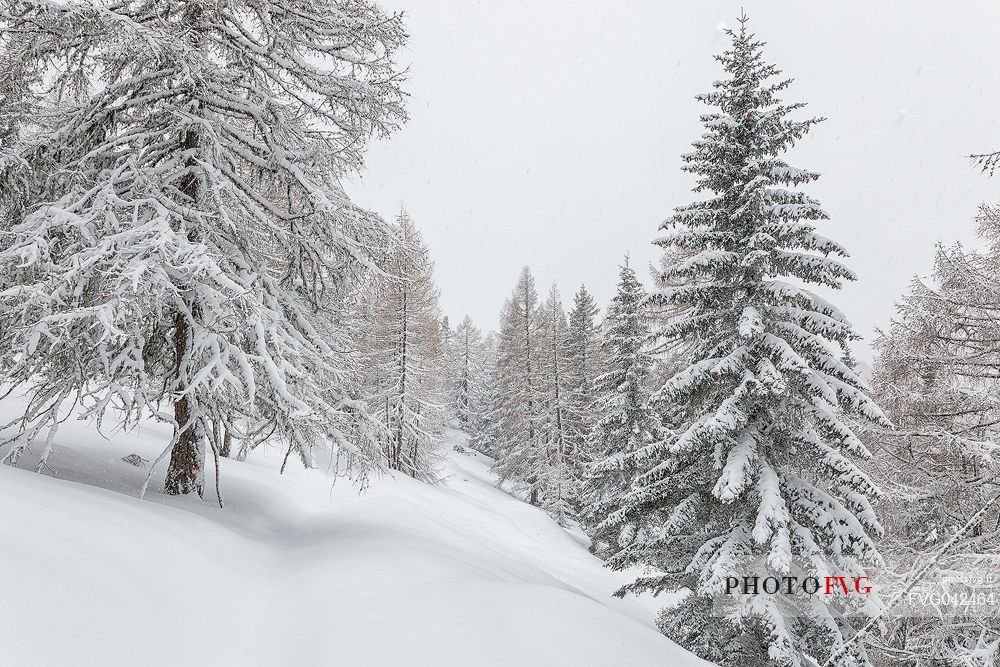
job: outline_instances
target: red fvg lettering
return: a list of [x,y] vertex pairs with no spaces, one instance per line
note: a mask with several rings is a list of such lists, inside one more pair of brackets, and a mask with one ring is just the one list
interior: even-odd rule
[[825,583],[824,594],[829,595],[835,593],[838,588],[846,595],[850,594],[852,591],[861,594],[868,594],[871,590],[871,585],[862,586],[863,582],[867,583],[870,579],[866,576],[856,577],[852,577],[850,585],[844,576],[828,576],[825,577]]

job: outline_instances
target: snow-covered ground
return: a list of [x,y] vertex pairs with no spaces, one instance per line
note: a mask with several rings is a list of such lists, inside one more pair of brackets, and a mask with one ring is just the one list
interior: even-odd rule
[[[152,460],[167,441],[167,429],[154,424],[104,440],[91,425],[70,421],[62,427],[51,463],[55,476],[32,474],[33,458],[25,454],[19,470],[0,465],[0,665],[386,665],[492,665],[705,666],[655,631],[652,615],[664,600],[616,600],[610,594],[629,577],[608,571],[586,551],[582,537],[562,530],[541,512],[495,488],[488,459],[480,455],[450,452],[445,482],[432,487],[398,475],[375,478],[364,495],[342,480],[335,485],[321,472],[294,466],[279,476],[281,451],[263,451],[247,462],[222,461],[224,510],[207,499],[165,497],[158,492],[163,471],[157,470],[145,501],[136,498],[146,472],[120,460],[132,451]],[[11,397],[0,402],[0,420],[15,415],[21,403]],[[451,442],[463,443],[463,433],[450,431]]]

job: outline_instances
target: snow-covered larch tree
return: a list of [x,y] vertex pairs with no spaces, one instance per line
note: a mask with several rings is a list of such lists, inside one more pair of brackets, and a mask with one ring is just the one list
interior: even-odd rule
[[580,470],[569,449],[570,444],[567,438],[565,413],[569,395],[567,370],[568,322],[557,286],[553,285],[539,312],[540,327],[539,336],[539,388],[544,417],[541,423],[541,445],[543,452],[538,462],[538,476],[542,507],[561,525],[566,525],[576,513],[579,492]]
[[539,368],[541,326],[537,291],[533,275],[528,267],[524,267],[512,294],[504,304],[497,341],[497,360],[490,420],[491,438],[496,457],[495,468],[501,481],[512,481],[526,486],[529,502],[537,504],[540,498],[540,478],[538,474],[545,453],[541,441],[541,431],[544,415],[541,402]]
[[[914,561],[935,561],[936,571],[950,578],[961,571],[966,582],[995,567],[1000,549],[1000,518],[997,505],[998,443],[1000,432],[1000,247],[1000,210],[984,206],[979,217],[982,250],[969,249],[959,244],[938,247],[933,274],[928,279],[914,279],[911,291],[900,300],[893,324],[874,341],[873,393],[897,428],[889,429],[870,428],[868,434],[873,449],[872,476],[887,492],[877,506],[887,531],[881,548],[891,576],[900,587],[910,579]],[[886,631],[871,642],[883,665],[994,665],[1000,657],[1000,623],[994,614],[984,613],[975,605],[934,604],[934,596],[924,598],[926,610],[886,620]],[[976,599],[976,594],[951,588],[950,594]],[[992,594],[979,589],[980,600]]]
[[11,218],[0,244],[0,382],[28,387],[31,399],[6,458],[48,429],[42,460],[48,456],[60,420],[75,403],[91,418],[133,425],[147,412],[174,426],[165,490],[172,495],[202,490],[207,435],[215,422],[235,431],[272,432],[308,463],[314,444],[334,444],[369,465],[378,459],[361,401],[345,388],[354,373],[349,350],[317,329],[330,316],[317,308],[325,291],[364,276],[392,243],[392,230],[376,216],[353,205],[338,182],[343,173],[359,168],[368,137],[388,134],[404,120],[401,74],[393,59],[406,37],[400,16],[388,15],[366,0],[223,0],[91,2],[1,1],[0,116],[9,117],[10,104],[35,112],[19,119],[16,139],[4,142],[0,156],[0,206]]
[[437,478],[440,439],[446,415],[447,383],[438,290],[433,280],[433,263],[421,236],[410,216],[404,211],[396,218],[401,240],[383,266],[389,275],[385,279],[372,282],[368,291],[371,310],[360,344],[368,351],[365,378],[369,389],[374,395],[372,402],[375,413],[385,425],[389,433],[386,445],[387,467],[403,471],[413,477],[431,481]]
[[595,379],[594,411],[598,418],[588,447],[593,459],[588,467],[584,499],[585,504],[584,517],[591,531],[593,550],[600,555],[607,556],[618,551],[621,534],[631,538],[636,528],[620,510],[622,501],[631,487],[638,471],[637,453],[657,441],[661,431],[659,418],[650,404],[648,377],[653,363],[648,348],[651,333],[646,305],[646,292],[627,259],[621,268],[617,292],[608,309],[602,345],[606,360],[604,373]]
[[[625,547],[611,562],[616,568],[633,562],[659,563],[665,573],[642,577],[627,589],[660,591],[686,585],[693,591],[676,609],[667,611],[662,627],[669,636],[706,658],[724,665],[750,664],[754,659],[791,667],[837,655],[839,665],[868,664],[862,643],[853,641],[852,613],[864,617],[880,606],[877,597],[791,596],[783,602],[769,594],[724,595],[727,579],[760,573],[783,577],[801,567],[804,575],[864,576],[866,565],[880,562],[874,539],[883,532],[870,503],[879,491],[855,461],[870,454],[845,420],[845,413],[880,424],[888,424],[852,367],[847,342],[858,338],[842,311],[805,286],[835,289],[856,276],[834,257],[848,256],[842,246],[816,232],[815,223],[828,218],[818,201],[796,188],[819,178],[816,173],[791,166],[781,157],[821,119],[793,120],[790,115],[803,107],[778,98],[791,82],[762,58],[762,48],[742,17],[729,48],[717,58],[726,73],[711,92],[697,98],[714,109],[701,117],[705,132],[684,159],[684,169],[697,177],[696,191],[708,197],[677,209],[662,227],[667,233],[655,243],[681,259],[667,263],[654,301],[686,311],[657,334],[691,344],[689,364],[658,390],[657,403],[682,410],[679,434],[649,446],[644,454],[650,462],[625,503],[625,513],[664,512],[660,530]],[[832,605],[835,597],[847,612],[837,614]],[[723,620],[708,620],[713,604]],[[740,641],[746,650],[733,650],[730,641]]]

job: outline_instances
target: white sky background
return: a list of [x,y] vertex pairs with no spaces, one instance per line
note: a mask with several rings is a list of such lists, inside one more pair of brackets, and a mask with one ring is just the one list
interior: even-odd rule
[[411,40],[401,59],[410,66],[410,122],[392,138],[372,145],[364,175],[348,185],[357,202],[392,217],[403,200],[432,250],[444,313],[456,324],[467,312],[483,330],[491,330],[523,264],[532,266],[542,295],[557,281],[567,308],[579,284],[584,282],[604,307],[613,294],[619,265],[626,253],[643,266],[659,256],[651,241],[674,206],[691,202],[693,177],[680,171],[680,156],[700,134],[699,114],[708,109],[692,98],[723,76],[713,56],[727,44],[720,27],[733,25],[743,6],[758,37],[767,43],[764,56],[796,80],[784,99],[810,103],[804,113],[828,117],[789,156],[792,165],[822,172],[823,178],[809,188],[832,217],[819,231],[844,244],[853,255],[847,262],[861,278],[834,298],[866,338],[890,321],[894,303],[914,275],[930,272],[935,241],[972,240],[978,203],[999,198],[1000,173],[992,181],[973,169],[963,155],[1000,149],[997,105],[1000,100],[1000,59],[995,44],[1000,2],[687,2],[648,1],[614,4],[577,1],[380,0],[385,9],[406,11]]

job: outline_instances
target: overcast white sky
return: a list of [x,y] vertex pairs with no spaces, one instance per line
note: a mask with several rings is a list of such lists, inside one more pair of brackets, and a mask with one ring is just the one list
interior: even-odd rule
[[835,298],[866,338],[891,318],[894,303],[914,274],[928,273],[935,241],[971,240],[978,203],[997,198],[1000,175],[991,181],[971,168],[964,154],[1000,149],[997,105],[1000,100],[1000,55],[994,41],[1000,13],[998,2],[677,2],[659,1],[611,3],[568,1],[381,0],[388,10],[405,10],[411,39],[402,61],[410,65],[410,121],[400,133],[371,147],[365,174],[348,187],[358,202],[390,217],[403,200],[432,249],[444,312],[456,323],[467,312],[483,329],[491,329],[522,265],[531,265],[542,293],[557,281],[567,306],[580,283],[586,283],[603,306],[613,294],[618,266],[626,252],[644,265],[658,256],[650,242],[672,207],[692,201],[691,177],[681,172],[679,156],[701,132],[697,117],[705,109],[692,98],[722,76],[712,56],[725,46],[722,25],[733,25],[743,6],[758,37],[768,43],[764,55],[796,80],[785,99],[809,102],[807,112],[829,118],[793,150],[791,163],[824,174],[811,189],[832,216],[821,231],[846,245],[860,280]]

